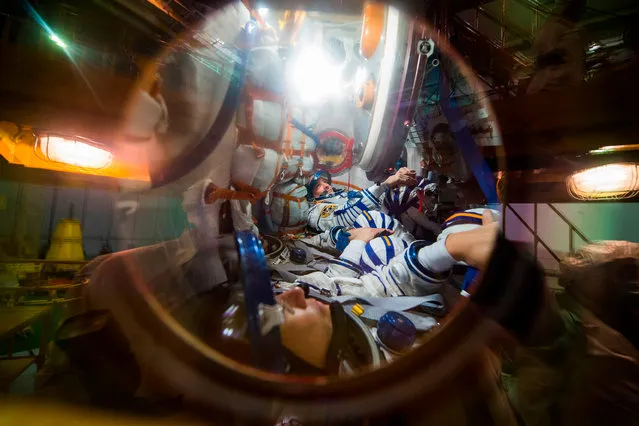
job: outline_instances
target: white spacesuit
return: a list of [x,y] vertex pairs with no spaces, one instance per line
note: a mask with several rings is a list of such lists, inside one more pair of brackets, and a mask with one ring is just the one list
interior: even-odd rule
[[[399,255],[395,256],[387,265],[383,265],[368,273],[363,273],[360,263],[367,245],[364,241],[356,240],[351,241],[338,259],[332,260],[326,273],[314,272],[297,280],[295,284],[306,284],[319,291],[323,290],[335,296],[346,295],[373,297],[404,296],[418,296],[436,293],[450,276],[453,265],[460,263],[452,257],[446,248],[446,238],[451,234],[481,227],[484,208],[478,208],[454,215],[445,223],[445,230],[434,244],[423,241],[415,241]],[[494,215],[499,213],[493,210]]]
[[431,233],[436,236],[441,232],[440,226],[428,219],[428,215],[434,211],[434,197],[427,193],[436,191],[436,184],[432,183],[426,179],[422,179],[418,185],[412,188],[408,187],[394,188],[387,191],[384,196],[382,206],[383,211],[401,223],[405,230],[418,239],[423,239],[427,237],[427,233]]
[[368,274],[363,274],[360,265],[360,260],[367,244],[363,241],[353,240],[339,258],[332,260],[326,273],[316,272],[307,275],[297,280],[295,284],[306,284],[319,291],[323,290],[334,296],[348,295],[374,297],[413,296],[432,294],[438,291],[442,285],[449,277],[451,268],[456,262],[446,249],[444,239],[429,246],[427,242],[421,241],[415,241],[402,253],[391,260],[389,264],[381,267]]
[[337,191],[330,195],[317,200],[314,205],[310,208],[308,226],[317,231],[326,231],[335,226],[351,227],[362,212],[372,210],[381,210],[381,199],[386,189],[385,185],[373,185],[373,186],[360,192],[354,191]]
[[411,243],[416,240],[411,233],[407,231],[403,225],[392,217],[385,213],[377,211],[363,211],[361,215],[356,219],[353,228],[370,228],[387,229],[393,232],[393,236],[407,243]]

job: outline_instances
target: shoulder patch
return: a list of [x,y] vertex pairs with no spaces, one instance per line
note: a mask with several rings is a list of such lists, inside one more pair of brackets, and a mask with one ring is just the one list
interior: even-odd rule
[[326,218],[330,216],[335,210],[337,208],[337,204],[327,204],[322,207],[322,209],[320,215],[321,218]]

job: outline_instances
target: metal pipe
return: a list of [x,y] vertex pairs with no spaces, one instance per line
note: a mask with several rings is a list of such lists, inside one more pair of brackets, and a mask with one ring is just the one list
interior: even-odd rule
[[502,0],[501,7],[501,23],[500,34],[501,46],[504,47],[506,42],[506,1],[508,0]]
[[[535,232],[531,228],[519,214],[509,205],[508,205],[513,213],[520,221],[524,226],[527,229],[535,236]],[[557,262],[561,262],[561,260],[553,251],[543,240],[539,239],[539,242],[549,253]]]
[[574,246],[573,231],[571,227],[569,227],[569,251],[571,254],[574,253]]
[[533,235],[534,241],[534,257],[535,261],[537,261],[538,255],[538,244],[539,240],[537,230],[538,232],[538,207],[537,203],[533,203],[534,211],[534,231]]
[[548,205],[568,226],[581,238],[588,244],[592,243],[591,242],[574,224],[554,206],[552,204],[548,204]]
[[[531,42],[531,39],[528,31],[522,29],[515,25],[511,24],[505,26],[505,30],[509,32],[518,37]],[[483,8],[478,8],[481,15],[486,17],[494,23],[500,26],[500,20],[487,11]]]
[[51,207],[51,211],[49,220],[48,239],[48,243],[50,246],[52,237],[54,224],[55,212],[57,205],[58,189],[56,186],[53,190],[53,195]]

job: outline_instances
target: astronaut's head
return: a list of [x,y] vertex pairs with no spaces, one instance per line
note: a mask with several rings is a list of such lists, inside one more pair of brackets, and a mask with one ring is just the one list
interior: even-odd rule
[[439,123],[432,129],[430,139],[433,148],[435,152],[434,155],[436,156],[435,161],[440,167],[444,168],[453,162],[456,152],[455,142],[448,124],[444,123]]
[[331,307],[313,298],[306,298],[303,289],[296,287],[283,293],[277,297],[278,302],[284,306],[284,321],[280,326],[281,344],[297,357],[315,367],[322,369],[326,367],[326,361],[328,350],[333,334],[333,324],[331,316]]
[[308,191],[309,198],[317,199],[331,195],[335,192],[332,186],[332,179],[330,173],[324,170],[319,170],[310,177],[306,186]]

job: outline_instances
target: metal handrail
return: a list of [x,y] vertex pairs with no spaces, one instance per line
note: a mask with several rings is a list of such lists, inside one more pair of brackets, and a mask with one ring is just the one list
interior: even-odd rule
[[580,230],[573,225],[571,221],[556,208],[556,207],[549,203],[548,205],[569,227],[569,252],[572,253],[574,252],[574,241],[573,234],[577,234],[585,243],[590,244],[591,242]]
[[[537,203],[534,203],[534,229],[529,226],[526,222],[515,210],[511,205],[507,204],[505,205],[504,210],[509,208],[517,218],[533,236],[534,240],[534,258],[537,259],[537,250],[538,244],[541,244],[555,260],[559,263],[561,262],[561,258],[540,238],[537,232]],[[577,234],[585,243],[590,244],[591,240],[581,231],[562,213],[554,206],[548,202],[548,206],[569,228],[569,253],[574,253],[574,234]],[[502,225],[505,231],[505,210]]]
[[[544,241],[540,239],[536,231],[532,229],[520,215],[507,203],[504,208],[509,208],[513,213],[526,228],[533,234],[534,240],[534,248],[535,260],[537,257],[537,244],[540,243],[557,262],[561,262],[560,258]],[[536,211],[536,203],[535,205],[535,213]],[[505,216],[505,210],[504,212],[504,218]],[[535,218],[536,220],[536,213]]]

